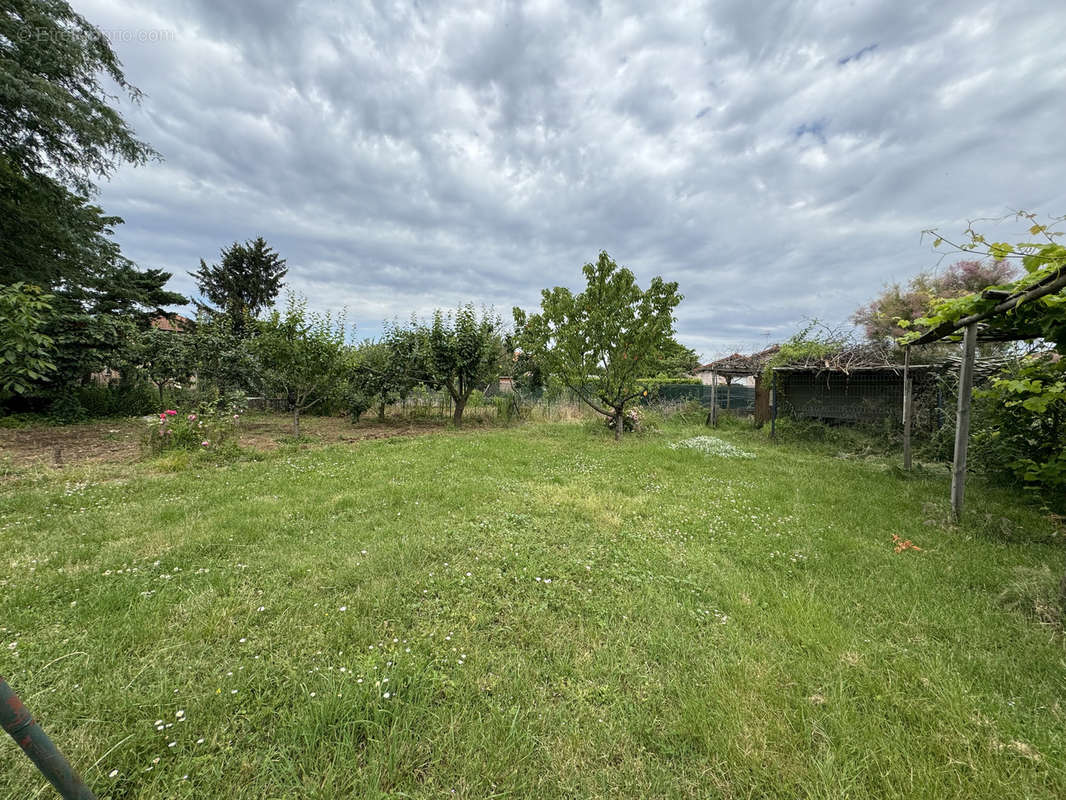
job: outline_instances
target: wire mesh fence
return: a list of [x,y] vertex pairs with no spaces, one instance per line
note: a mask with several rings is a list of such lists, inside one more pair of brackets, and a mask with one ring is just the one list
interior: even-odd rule
[[640,399],[643,404],[679,405],[691,402],[697,403],[709,409],[712,404],[712,398],[720,409],[742,414],[754,413],[756,392],[754,388],[738,384],[720,385],[716,388],[702,384],[663,384]]
[[[903,423],[903,371],[888,368],[851,371],[779,370],[775,373],[775,386],[778,417],[834,423],[856,423],[892,426]],[[938,372],[927,368],[913,369],[913,424],[916,431],[933,432],[944,424],[946,395],[944,384]]]

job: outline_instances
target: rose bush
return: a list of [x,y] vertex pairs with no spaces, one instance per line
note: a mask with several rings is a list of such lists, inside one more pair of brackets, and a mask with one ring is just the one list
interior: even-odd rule
[[188,413],[181,413],[173,409],[163,410],[150,424],[144,439],[145,448],[148,452],[157,453],[173,449],[198,450],[217,450],[234,436],[239,426],[241,417],[240,413],[233,413],[222,404],[212,404]]

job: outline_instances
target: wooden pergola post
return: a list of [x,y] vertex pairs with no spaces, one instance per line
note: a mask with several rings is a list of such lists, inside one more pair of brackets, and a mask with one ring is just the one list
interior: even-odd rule
[[769,392],[769,399],[771,407],[771,416],[770,420],[771,424],[771,439],[776,439],[776,421],[778,412],[777,403],[776,371],[771,371],[770,387]]
[[903,467],[906,471],[912,468],[911,446],[911,439],[913,408],[913,400],[912,379],[910,371],[910,346],[905,348],[905,357],[903,381]]
[[956,522],[961,520],[964,502],[965,476],[970,420],[977,332],[977,322],[972,322],[966,326],[963,342],[963,353],[958,392],[957,415],[952,476],[951,495],[952,513]]

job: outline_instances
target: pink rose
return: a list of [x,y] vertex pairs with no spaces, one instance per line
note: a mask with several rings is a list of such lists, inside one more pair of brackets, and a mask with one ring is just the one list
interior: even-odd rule
[[207,440],[205,440],[201,442],[201,444],[204,448],[205,447],[209,446],[209,441]]
[[190,414],[186,417],[189,421],[193,421],[197,419],[197,415],[195,414]]
[[163,413],[168,416],[176,416],[178,413],[174,410],[167,410]]

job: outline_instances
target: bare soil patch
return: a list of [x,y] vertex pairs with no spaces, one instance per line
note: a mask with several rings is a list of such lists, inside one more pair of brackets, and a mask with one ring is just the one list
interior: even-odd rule
[[[49,466],[128,462],[142,457],[141,441],[149,421],[134,419],[108,420],[65,426],[36,425],[17,429],[0,429],[0,458],[8,459],[16,466],[44,465]],[[383,423],[374,418],[365,419],[353,425],[348,418],[301,416],[301,444],[308,447],[392,437],[421,435],[446,429],[446,421],[439,419],[410,419],[402,417],[387,417]],[[292,419],[286,414],[249,414],[242,423],[239,438],[241,447],[263,451],[273,450],[292,438]],[[470,419],[475,426],[478,420]]]

